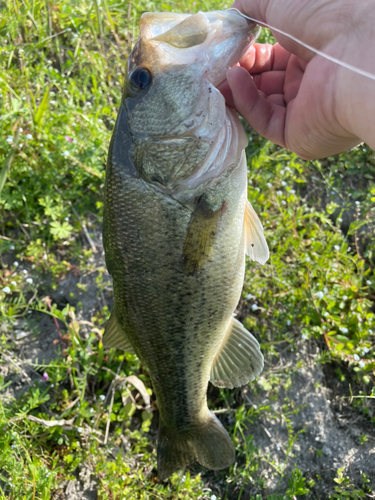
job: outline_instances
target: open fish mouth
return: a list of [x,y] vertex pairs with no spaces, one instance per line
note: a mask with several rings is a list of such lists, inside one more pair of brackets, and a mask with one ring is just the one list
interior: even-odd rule
[[226,106],[224,98],[216,86],[225,78],[227,69],[237,62],[255,37],[257,27],[234,12],[199,13],[191,16],[170,13],[146,14],[142,16],[140,38],[130,56],[121,104],[108,156],[104,222],[104,244],[108,269],[113,277],[115,304],[103,341],[105,345],[135,352],[148,367],[159,407],[160,427],[157,453],[159,479],[164,480],[175,471],[195,461],[213,470],[226,468],[234,462],[235,452],[231,439],[221,424],[207,407],[206,394],[209,379],[218,387],[240,387],[259,374],[263,367],[263,358],[257,341],[232,315],[240,297],[245,269],[245,252],[253,259],[264,264],[269,255],[260,222],[247,199],[247,165],[244,150],[248,140],[236,113]]
[[256,24],[245,19],[236,12],[228,11],[215,11],[206,13],[200,12],[192,15],[169,13],[147,13],[142,15],[140,22],[140,39],[133,51],[132,55],[129,59],[129,73],[137,66],[146,62],[152,69],[154,74],[166,70],[171,67],[194,65],[201,68],[204,72],[204,77],[216,87],[224,80],[227,69],[235,64],[240,58],[247,46],[256,39],[259,30]]
[[226,109],[224,97],[216,88],[226,78],[226,71],[238,61],[258,34],[257,25],[247,20],[236,12],[224,11],[216,11],[191,15],[168,13],[146,13],[140,19],[140,37],[128,59],[128,77],[123,100],[126,110],[134,147],[131,152],[135,167],[144,180],[181,201],[195,196],[194,191],[205,183],[221,175],[227,168],[236,164],[247,142],[247,137],[235,113]]

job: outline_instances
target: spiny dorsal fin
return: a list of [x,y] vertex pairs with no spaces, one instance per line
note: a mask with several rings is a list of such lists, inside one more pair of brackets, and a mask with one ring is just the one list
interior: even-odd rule
[[135,352],[124,330],[119,322],[116,314],[115,309],[113,309],[111,315],[104,332],[103,341],[103,347],[110,347],[114,348],[121,349],[130,353],[135,354]]
[[217,230],[217,226],[220,218],[225,209],[225,202],[218,210],[213,210],[203,195],[199,200],[192,215],[188,228],[184,246],[184,270],[186,275],[196,273],[209,258],[212,252],[213,247]]
[[259,375],[263,369],[264,360],[258,343],[251,333],[247,331],[241,323],[233,316],[231,320],[225,337],[221,347],[215,358],[211,368],[210,379],[211,383],[216,386],[229,388],[238,387],[244,385]]
[[249,201],[247,201],[246,205],[244,221],[245,241],[245,253],[254,261],[264,264],[269,259],[269,249],[263,233],[263,227],[257,215]]

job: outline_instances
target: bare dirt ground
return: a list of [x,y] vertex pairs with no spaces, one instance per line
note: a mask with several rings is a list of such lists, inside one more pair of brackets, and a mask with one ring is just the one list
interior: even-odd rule
[[[348,399],[338,399],[343,391],[329,367],[318,364],[314,361],[319,353],[316,345],[302,341],[295,348],[295,352],[287,352],[283,354],[277,369],[282,370],[295,366],[298,362],[302,362],[302,367],[298,368],[291,377],[291,388],[280,390],[276,401],[270,400],[270,394],[264,394],[252,399],[255,404],[270,404],[275,412],[281,412],[286,400],[300,411],[289,415],[290,423],[294,432],[300,432],[291,452],[286,471],[290,471],[296,466],[301,469],[306,479],[313,479],[315,483],[309,498],[327,498],[333,490],[337,469],[344,467],[352,482],[360,488],[362,472],[370,478],[372,490],[375,486],[375,430],[370,418],[354,410],[348,403]],[[278,465],[285,464],[288,444],[288,428],[285,419],[263,418],[248,427],[247,432],[254,436],[253,440],[263,456],[269,456]],[[287,478],[279,482],[273,467],[262,461],[260,474],[266,479],[266,490],[262,495],[285,492],[288,486]],[[360,436],[366,436],[367,441],[360,445]],[[258,493],[253,489],[249,488],[249,494]],[[374,404],[369,414],[373,414]]]

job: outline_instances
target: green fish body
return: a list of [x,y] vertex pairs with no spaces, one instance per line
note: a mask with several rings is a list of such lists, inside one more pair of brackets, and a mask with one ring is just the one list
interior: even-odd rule
[[269,256],[259,220],[247,200],[247,168],[244,150],[246,139],[241,125],[234,112],[226,108],[222,97],[215,87],[225,76],[225,69],[237,60],[252,38],[249,24],[235,13],[217,12],[192,16],[169,14],[145,14],[141,20],[141,37],[129,58],[127,83],[109,151],[105,193],[104,240],[107,267],[113,279],[115,305],[104,336],[104,344],[134,352],[148,368],[157,400],[160,416],[158,451],[158,471],[161,479],[196,460],[202,465],[212,469],[227,468],[234,460],[234,449],[230,438],[218,419],[208,410],[206,399],[208,380],[220,387],[242,386],[259,374],[263,367],[263,360],[257,341],[233,316],[242,288],[246,253],[263,263]]

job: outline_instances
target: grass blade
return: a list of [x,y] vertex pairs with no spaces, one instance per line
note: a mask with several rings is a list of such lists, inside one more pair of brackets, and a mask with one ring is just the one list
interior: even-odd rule
[[99,34],[101,39],[103,38],[103,31],[101,17],[100,13],[100,9],[99,5],[98,0],[94,0],[94,2],[97,18],[99,30]]
[[48,106],[48,99],[50,90],[50,86],[48,86],[41,103],[39,106],[37,111],[34,117],[34,121],[35,125],[39,124],[42,118],[44,113],[46,110]]
[[0,199],[1,197],[1,193],[4,186],[13,160],[14,154],[18,144],[20,130],[18,127],[16,134],[13,147],[11,149],[4,163],[4,165],[0,173]]

